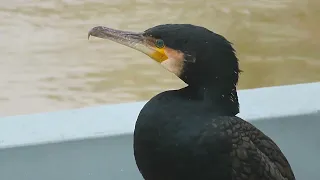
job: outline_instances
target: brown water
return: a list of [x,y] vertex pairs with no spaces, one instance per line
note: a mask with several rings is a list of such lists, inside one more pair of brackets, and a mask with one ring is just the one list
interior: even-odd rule
[[239,89],[287,84],[320,81],[320,0],[246,0],[242,1],[232,0],[205,0],[201,1],[189,0],[160,1],[154,0],[115,0],[2,0],[0,6],[0,116],[40,112],[82,107],[102,104],[146,100],[163,90],[177,88],[184,86],[177,78],[152,61],[146,56],[140,53],[109,41],[98,39],[87,40],[87,33],[90,28],[97,25],[104,25],[125,30],[142,31],[154,25],[165,23],[190,23],[204,26],[225,36],[235,44],[241,64],[242,72]]

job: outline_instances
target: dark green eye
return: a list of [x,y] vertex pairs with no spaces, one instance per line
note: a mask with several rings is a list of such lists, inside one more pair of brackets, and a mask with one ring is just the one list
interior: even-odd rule
[[164,41],[160,39],[157,39],[155,43],[155,46],[158,48],[163,48],[164,46]]

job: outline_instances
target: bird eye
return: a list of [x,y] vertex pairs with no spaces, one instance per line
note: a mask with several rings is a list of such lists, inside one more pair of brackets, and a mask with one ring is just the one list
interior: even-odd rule
[[164,41],[160,39],[157,39],[155,43],[155,46],[158,48],[163,48],[164,46]]

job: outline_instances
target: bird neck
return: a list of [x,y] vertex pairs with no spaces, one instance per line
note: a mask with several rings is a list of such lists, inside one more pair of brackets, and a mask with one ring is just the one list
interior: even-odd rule
[[239,105],[236,87],[237,86],[233,85],[228,86],[224,84],[225,85],[216,85],[212,86],[212,85],[203,86],[198,88],[198,93],[203,97],[203,101],[205,105],[206,108],[207,106],[210,110],[214,110],[214,112],[220,115],[234,116],[239,113]]

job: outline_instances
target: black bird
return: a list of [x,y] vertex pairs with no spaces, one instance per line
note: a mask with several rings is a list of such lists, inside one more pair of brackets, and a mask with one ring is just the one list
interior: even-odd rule
[[145,180],[295,180],[294,175],[288,161],[279,148],[270,138],[250,123],[236,116],[239,112],[239,106],[236,88],[240,71],[235,51],[230,42],[223,37],[203,27],[187,24],[166,24],[153,27],[141,33],[122,31],[100,26],[95,27],[90,30],[89,35],[114,41],[142,52],[149,56],[184,81],[188,86],[178,90],[165,91],[157,95],[145,104],[139,115],[135,126],[134,137],[134,154],[137,166]]

